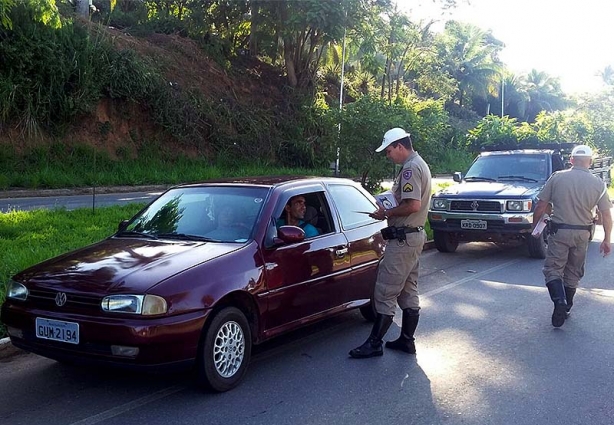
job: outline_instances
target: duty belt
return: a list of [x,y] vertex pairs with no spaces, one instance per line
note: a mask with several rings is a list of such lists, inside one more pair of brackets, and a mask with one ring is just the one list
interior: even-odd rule
[[551,229],[551,230],[555,231],[559,229],[567,229],[580,230],[584,230],[591,231],[592,229],[592,225],[574,225],[562,223],[558,223],[552,222],[550,223]]
[[417,227],[404,227],[405,234],[406,233],[410,233],[419,232],[423,230],[424,229],[423,226],[419,226]]

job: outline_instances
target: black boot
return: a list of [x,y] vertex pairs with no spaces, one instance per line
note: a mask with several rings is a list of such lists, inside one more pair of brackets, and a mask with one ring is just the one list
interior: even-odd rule
[[566,313],[567,317],[570,315],[570,311],[573,305],[573,299],[576,292],[576,288],[572,288],[565,286],[565,292],[567,305],[566,309]]
[[552,324],[554,327],[558,327],[562,326],[566,318],[567,314],[567,306],[565,290],[563,282],[561,279],[556,279],[547,283],[546,285],[549,291],[551,299],[554,304],[554,310],[552,316]]
[[416,354],[414,339],[414,335],[419,319],[419,310],[417,309],[408,308],[403,310],[401,334],[397,340],[385,342],[385,347],[395,350],[399,350],[411,354]]
[[386,333],[393,321],[393,316],[383,315],[378,313],[370,335],[366,342],[360,346],[350,351],[349,355],[354,358],[365,358],[379,356],[383,356],[382,339]]

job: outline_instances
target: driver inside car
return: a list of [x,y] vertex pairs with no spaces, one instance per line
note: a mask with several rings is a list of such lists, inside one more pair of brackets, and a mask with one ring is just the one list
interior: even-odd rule
[[318,236],[319,233],[315,226],[305,221],[305,213],[307,207],[305,197],[301,195],[297,195],[292,197],[291,197],[285,207],[281,217],[277,220],[276,225],[278,227],[285,225],[291,225],[301,227],[305,232],[305,237],[308,238]]

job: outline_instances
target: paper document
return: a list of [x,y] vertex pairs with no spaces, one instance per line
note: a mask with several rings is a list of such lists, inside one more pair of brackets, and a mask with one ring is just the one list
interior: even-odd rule
[[547,224],[547,220],[549,219],[549,215],[548,214],[544,214],[541,219],[539,223],[537,224],[532,233],[533,237],[537,238],[541,235]]
[[375,196],[376,199],[379,205],[380,205],[385,209],[390,209],[396,207],[398,204],[395,197],[394,196],[391,192],[387,191],[379,194]]

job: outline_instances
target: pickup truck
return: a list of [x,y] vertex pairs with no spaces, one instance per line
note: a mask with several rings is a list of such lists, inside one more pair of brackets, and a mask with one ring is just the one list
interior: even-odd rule
[[[530,235],[534,217],[533,213],[539,192],[552,173],[569,167],[569,153],[575,144],[564,144],[538,145],[533,148],[512,148],[496,147],[481,153],[474,161],[464,176],[459,172],[454,173],[453,178],[458,184],[446,188],[433,195],[428,215],[429,224],[433,232],[435,246],[441,252],[450,253],[455,252],[460,241],[488,241],[500,243],[516,241],[524,242],[527,246],[529,256],[533,258],[546,258],[547,234],[537,239]],[[593,159],[592,172],[603,180],[609,185],[612,157]]]

